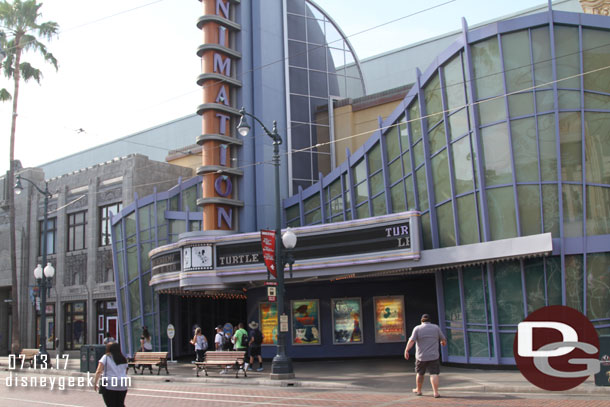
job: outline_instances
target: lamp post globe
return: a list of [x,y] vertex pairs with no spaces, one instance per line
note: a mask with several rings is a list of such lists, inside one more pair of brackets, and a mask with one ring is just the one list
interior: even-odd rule
[[283,234],[282,236],[282,240],[283,244],[286,249],[293,249],[296,245],[297,241],[297,237],[296,235],[291,228],[287,228]]

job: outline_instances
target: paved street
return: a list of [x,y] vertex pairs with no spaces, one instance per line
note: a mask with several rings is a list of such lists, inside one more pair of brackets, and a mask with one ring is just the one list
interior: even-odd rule
[[[515,407],[519,406],[570,407],[610,407],[610,403],[606,396],[583,396],[573,397],[563,394],[552,397],[547,394],[514,394],[466,393],[444,394],[439,400],[427,395],[420,397],[410,394],[408,387],[404,393],[383,391],[377,392],[341,389],[337,390],[295,387],[291,388],[200,383],[156,382],[135,379],[126,399],[126,405],[130,407],[179,406],[219,406],[219,402],[226,406],[236,407],[243,406],[290,406],[301,407],[382,406],[474,406]],[[7,373],[3,371],[0,375],[0,405],[13,407],[52,406],[79,407],[103,405],[101,397],[91,389],[81,388],[73,388],[64,390],[33,388],[7,388],[6,383]]]

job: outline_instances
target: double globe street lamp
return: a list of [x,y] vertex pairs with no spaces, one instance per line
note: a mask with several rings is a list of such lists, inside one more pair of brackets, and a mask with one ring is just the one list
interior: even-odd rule
[[[265,132],[273,141],[273,153],[272,162],[275,167],[275,188],[276,214],[275,225],[276,223],[275,236],[275,264],[277,284],[277,311],[278,319],[277,324],[278,328],[277,351],[276,356],[272,359],[271,376],[272,379],[289,379],[294,378],[294,373],[291,359],[286,354],[286,344],[285,333],[281,328],[281,314],[285,315],[284,302],[284,265],[286,260],[282,254],[282,244],[280,240],[281,232],[281,215],[280,182],[279,169],[280,163],[279,146],[283,141],[277,131],[277,122],[273,120],[273,127],[271,131],[255,116],[247,112],[243,107],[240,111],[240,119],[237,129],[240,135],[244,137],[247,136],[251,128],[247,121],[246,116],[252,117],[262,128]],[[287,249],[292,249],[296,244],[296,235],[291,231],[286,231],[281,238]]]
[[49,361],[46,345],[47,340],[46,335],[46,308],[47,290],[51,288],[53,278],[55,273],[55,269],[47,259],[47,244],[48,222],[48,201],[51,195],[48,189],[48,184],[45,180],[45,186],[44,191],[40,188],[32,181],[18,174],[14,188],[16,194],[19,195],[24,189],[22,185],[21,180],[27,181],[40,193],[44,195],[44,202],[43,225],[41,249],[42,253],[42,264],[46,264],[44,271],[40,263],[34,270],[34,276],[38,282],[40,297],[40,335],[40,350],[39,354],[43,361]]

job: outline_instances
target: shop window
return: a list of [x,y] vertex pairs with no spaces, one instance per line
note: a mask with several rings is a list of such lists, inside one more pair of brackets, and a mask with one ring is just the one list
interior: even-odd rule
[[545,264],[547,287],[547,305],[562,305],[562,284],[561,261],[560,256],[555,256],[546,258],[545,259]]
[[610,270],[610,253],[587,254],[587,317],[591,320],[606,320],[606,324],[610,318],[610,297],[608,294],[608,287],[610,287],[610,275],[607,270]]
[[527,308],[527,313],[529,314],[545,306],[546,306],[546,283],[544,265],[544,259],[535,259],[533,260],[524,260],[523,264],[524,270],[526,292]]
[[64,349],[69,350],[76,350],[81,348],[87,341],[86,335],[87,331],[86,322],[86,302],[74,302],[64,304],[64,313],[65,317],[64,328]]
[[566,282],[565,280],[566,294],[566,306],[573,308],[583,313],[583,290],[584,286],[583,273],[583,255],[574,255],[572,256],[565,256],[565,274]]
[[[46,350],[55,350],[55,304],[46,304],[46,327],[45,331],[46,343]],[[36,307],[36,347],[39,348],[40,346],[40,304],[37,300]]]
[[606,187],[587,186],[587,192],[586,196],[587,202],[587,208],[586,212],[587,216],[586,222],[587,228],[587,235],[599,235],[610,234],[610,188]]
[[86,236],[87,214],[86,210],[68,215],[68,239],[67,250],[72,251],[84,249],[86,248]]
[[497,240],[515,237],[517,236],[516,217],[514,195],[514,191],[512,187],[497,188],[491,189],[486,191],[487,198],[491,236],[491,240]]
[[538,154],[536,130],[534,118],[526,118],[528,119],[515,120],[511,121],[511,133],[513,153],[515,168],[516,182],[539,182],[538,169]]
[[610,184],[610,163],[607,159],[610,155],[610,138],[607,131],[610,127],[610,113],[585,112],[585,129],[586,133],[585,140],[585,153],[586,179],[588,183],[603,184]]
[[460,290],[459,278],[457,269],[443,271],[443,289],[445,309],[445,315],[446,331],[448,343],[448,352],[450,356],[465,356],[465,347],[463,331],[464,323],[461,309]]
[[120,341],[119,334],[118,320],[117,305],[117,301],[107,301],[104,300],[96,302],[96,319],[97,323],[96,332],[96,344],[103,344],[103,340],[107,331],[115,340]]
[[540,189],[538,185],[519,185],[517,187],[519,208],[519,220],[521,236],[533,235],[541,233]]
[[563,231],[564,237],[583,237],[583,190],[581,185],[563,184],[562,192],[563,202]]
[[570,112],[568,113],[560,113],[559,118],[559,124],[561,161],[562,177],[564,181],[582,182],[582,141],[581,114],[578,112]]
[[516,261],[496,263],[494,272],[498,320],[499,325],[516,325],[524,319],[523,297],[520,262]]
[[[47,219],[46,249],[47,254],[56,254],[56,245],[55,245],[57,230],[57,218]],[[40,220],[39,225],[39,256],[43,256],[42,249],[43,243],[43,239],[44,231],[43,233],[44,222]]]
[[512,183],[511,154],[508,133],[508,128],[506,122],[489,127],[483,128],[481,132],[484,150],[485,178],[487,186],[491,186]]
[[120,212],[122,208],[122,203],[118,202],[110,205],[103,206],[99,208],[99,243],[98,241],[99,246],[106,246],[112,244],[111,223],[111,214],[114,216]]

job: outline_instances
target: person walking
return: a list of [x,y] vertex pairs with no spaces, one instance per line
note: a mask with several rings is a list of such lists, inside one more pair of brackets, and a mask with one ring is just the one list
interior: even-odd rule
[[218,325],[216,328],[216,332],[214,341],[215,345],[215,349],[216,351],[220,351],[224,350],[224,346],[225,338],[222,325]]
[[[142,334],[140,339],[141,347],[140,351],[145,352],[152,352],[153,350],[151,339],[151,336],[146,326],[145,325],[142,329]],[[152,365],[139,365],[135,367],[137,368],[142,368],[142,374],[143,372],[143,368],[147,366],[148,367],[151,374],[152,374]]]
[[196,360],[198,362],[204,362],[205,353],[208,348],[208,343],[207,338],[203,335],[200,327],[195,329],[194,337],[189,342],[195,346]]
[[244,369],[247,369],[249,365],[248,360],[248,334],[245,329],[245,325],[243,322],[239,322],[238,326],[238,330],[234,334],[233,338],[234,346],[235,351],[245,351],[246,353],[244,357]]
[[99,391],[102,395],[105,405],[109,407],[123,407],[127,392],[127,369],[128,367],[127,360],[121,351],[120,346],[117,342],[111,342],[106,345],[106,352],[99,361],[97,369],[95,373],[94,390]]
[[258,357],[259,367],[257,370],[259,372],[263,371],[263,360],[261,354],[261,347],[263,339],[263,334],[259,329],[259,325],[256,321],[251,321],[248,326],[251,329],[249,337],[250,337],[249,344],[249,357],[250,365],[247,370],[252,370],[254,365],[254,357]]
[[415,365],[416,377],[416,387],[411,391],[418,396],[422,396],[422,388],[426,371],[430,373],[430,380],[435,398],[440,398],[439,389],[440,357],[438,344],[446,346],[446,338],[438,326],[430,322],[430,316],[424,313],[421,318],[421,324],[414,328],[405,348],[404,355],[405,360],[409,360],[409,351],[416,344],[416,361]]

